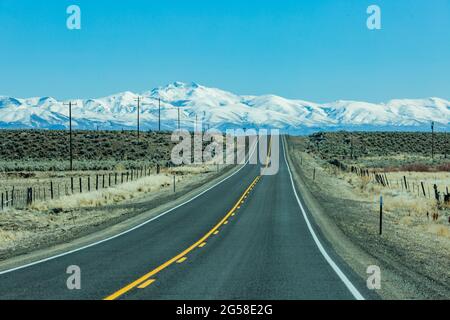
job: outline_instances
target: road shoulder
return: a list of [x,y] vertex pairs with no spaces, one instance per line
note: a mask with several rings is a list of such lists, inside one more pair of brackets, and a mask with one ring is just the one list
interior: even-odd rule
[[371,255],[364,250],[359,245],[354,243],[336,224],[332,218],[328,213],[327,208],[323,204],[324,199],[319,199],[315,195],[318,191],[306,183],[307,179],[298,161],[293,161],[290,147],[288,139],[285,138],[287,150],[286,155],[294,180],[296,188],[314,221],[322,236],[342,260],[362,279],[368,279],[367,268],[373,265],[382,266],[383,271],[382,276],[387,281],[383,281],[381,290],[377,290],[367,299],[380,297],[384,299],[401,299],[405,297],[405,288],[408,292],[412,287],[404,288],[399,288],[395,283],[404,282],[398,274],[392,267],[385,268],[386,262]]

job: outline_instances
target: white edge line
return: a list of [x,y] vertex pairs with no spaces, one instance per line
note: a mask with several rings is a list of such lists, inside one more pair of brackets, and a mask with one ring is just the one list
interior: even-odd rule
[[63,256],[69,255],[100,244],[114,239],[131,232],[165,215],[170,212],[175,210],[184,205],[191,202],[204,194],[214,188],[221,184],[225,181],[229,179],[238,173],[248,164],[251,157],[255,151],[258,143],[257,140],[254,145],[253,149],[244,165],[236,171],[223,179],[212,186],[184,202],[163,212],[160,214],[142,223],[120,233],[102,240],[89,244],[76,249],[71,250],[57,255],[52,256],[33,262],[20,266],[6,270],[0,271],[0,275],[10,273],[18,270],[23,269],[39,264],[52,260],[56,259]]
[[362,295],[356,288],[342,271],[332,259],[328,254],[314,231],[307,215],[297,193],[294,183],[292,175],[286,156],[285,140],[283,140],[283,153],[285,162],[287,166],[290,178],[291,184],[293,190],[298,204],[301,210],[309,230],[319,250],[325,259],[342,281],[348,289],[357,300],[366,300]]

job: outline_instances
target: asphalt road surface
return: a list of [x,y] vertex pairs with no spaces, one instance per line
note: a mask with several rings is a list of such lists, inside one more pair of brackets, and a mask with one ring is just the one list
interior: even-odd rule
[[[361,299],[366,297],[363,280],[358,278],[340,259],[321,236],[310,216],[307,208],[301,209],[291,179],[290,174],[284,155],[284,148],[280,148],[280,168],[278,174],[271,176],[260,176],[260,165],[246,165],[238,172],[210,190],[189,202],[130,232],[82,250],[14,271],[0,273],[0,299],[226,299]],[[69,290],[66,283],[69,276],[65,271],[72,265],[79,266],[81,273],[81,289]]]

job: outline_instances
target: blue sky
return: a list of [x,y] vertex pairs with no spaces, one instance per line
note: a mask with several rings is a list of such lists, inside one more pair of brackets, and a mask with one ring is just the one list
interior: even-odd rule
[[[264,94],[269,93],[319,102],[348,99],[378,102],[396,98],[418,98],[434,96],[450,99],[450,0],[397,0],[393,1],[335,0],[300,1],[236,0],[161,0],[157,1],[119,0],[0,0],[0,94],[19,97],[40,96],[53,96],[60,99],[98,97],[127,90],[140,92],[175,81],[195,82],[208,86],[217,87],[240,94]],[[82,29],[75,31],[66,29],[66,8],[73,3],[79,5],[82,13]],[[366,8],[371,4],[379,4],[382,14],[382,29],[373,31],[366,28]]]

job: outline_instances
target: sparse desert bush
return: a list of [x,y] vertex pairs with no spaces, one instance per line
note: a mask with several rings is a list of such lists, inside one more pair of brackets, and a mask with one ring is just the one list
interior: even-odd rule
[[[173,181],[173,177],[165,174],[153,175],[139,179],[135,181],[126,183],[113,187],[88,193],[75,194],[63,197],[59,199],[36,202],[31,205],[30,210],[45,211],[56,208],[61,209],[71,209],[83,207],[98,207],[104,205],[116,203],[138,197],[143,193],[148,193],[170,185]],[[183,178],[177,177],[178,181]]]
[[396,213],[402,212],[402,213],[419,217],[426,218],[427,216],[427,212],[431,212],[435,210],[435,201],[428,199],[419,199],[415,197],[411,196],[407,194],[398,193],[394,195],[387,193],[385,196],[385,207],[386,211],[390,211]]
[[369,185],[371,178],[367,176],[362,176],[364,177],[360,177],[359,182],[360,180],[360,190],[363,191],[367,189],[368,183]]
[[437,224],[433,223],[434,224],[429,224],[425,226],[425,230],[428,232],[436,235],[442,237],[450,238],[450,227],[441,224]]
[[[117,163],[123,163],[128,169],[135,168],[137,163],[167,161],[170,157],[170,152],[173,145],[170,133],[166,132],[157,133],[153,132],[142,132],[138,143],[136,133],[131,131],[101,131],[97,132],[81,131],[74,131],[73,136],[73,144],[74,166],[75,170],[112,170]],[[69,136],[67,131],[45,130],[0,130],[0,172],[17,171],[54,171],[67,170],[69,163]]]
[[325,159],[339,159],[343,161],[347,164],[358,164],[365,167],[382,168],[391,167],[392,170],[398,167],[402,167],[397,170],[408,171],[408,165],[411,171],[449,171],[450,165],[450,133],[445,133],[439,132],[435,134],[434,144],[435,156],[434,160],[431,159],[431,133],[417,132],[342,132],[323,132],[314,134],[309,136],[304,146],[304,150],[319,155]]
[[443,171],[450,172],[450,162],[446,162],[448,163],[445,163],[437,165],[437,171]]
[[[424,134],[418,134],[419,138],[410,140],[415,134],[399,134],[397,144],[384,141],[391,134],[363,133],[361,135],[374,135],[380,137],[381,141],[373,141],[370,150],[354,145],[356,158],[350,156],[350,145],[329,140],[326,147],[321,141],[327,136],[316,136],[319,146],[309,137],[288,137],[287,150],[293,163],[293,168],[312,195],[316,199],[324,214],[332,219],[339,229],[370,256],[369,262],[375,257],[382,259],[384,265],[398,271],[400,278],[406,273],[405,284],[412,278],[414,285],[407,297],[412,297],[419,291],[415,288],[424,288],[431,282],[433,289],[441,284],[447,294],[438,295],[437,298],[448,297],[450,245],[450,207],[443,205],[439,208],[434,197],[433,185],[437,185],[442,196],[450,185],[450,173],[447,169],[449,160],[444,154],[438,154],[433,162],[426,149],[419,151],[425,144],[420,141]],[[329,168],[331,158],[362,169],[371,168],[370,173],[386,174],[389,180],[389,185],[375,182],[375,177],[369,182],[354,171],[337,172]],[[379,202],[381,194],[384,201],[383,234],[379,235]],[[313,181],[310,174],[313,168],[322,169],[321,174]],[[427,299],[433,296],[433,290],[419,297]],[[405,175],[408,182],[408,190],[401,184]],[[344,257],[348,253],[346,245],[342,250]],[[426,194],[424,197],[421,182],[424,183]],[[363,154],[358,151],[371,151]],[[404,170],[419,170],[423,172]],[[418,148],[412,144],[419,144]],[[357,262],[356,269],[360,266]]]

